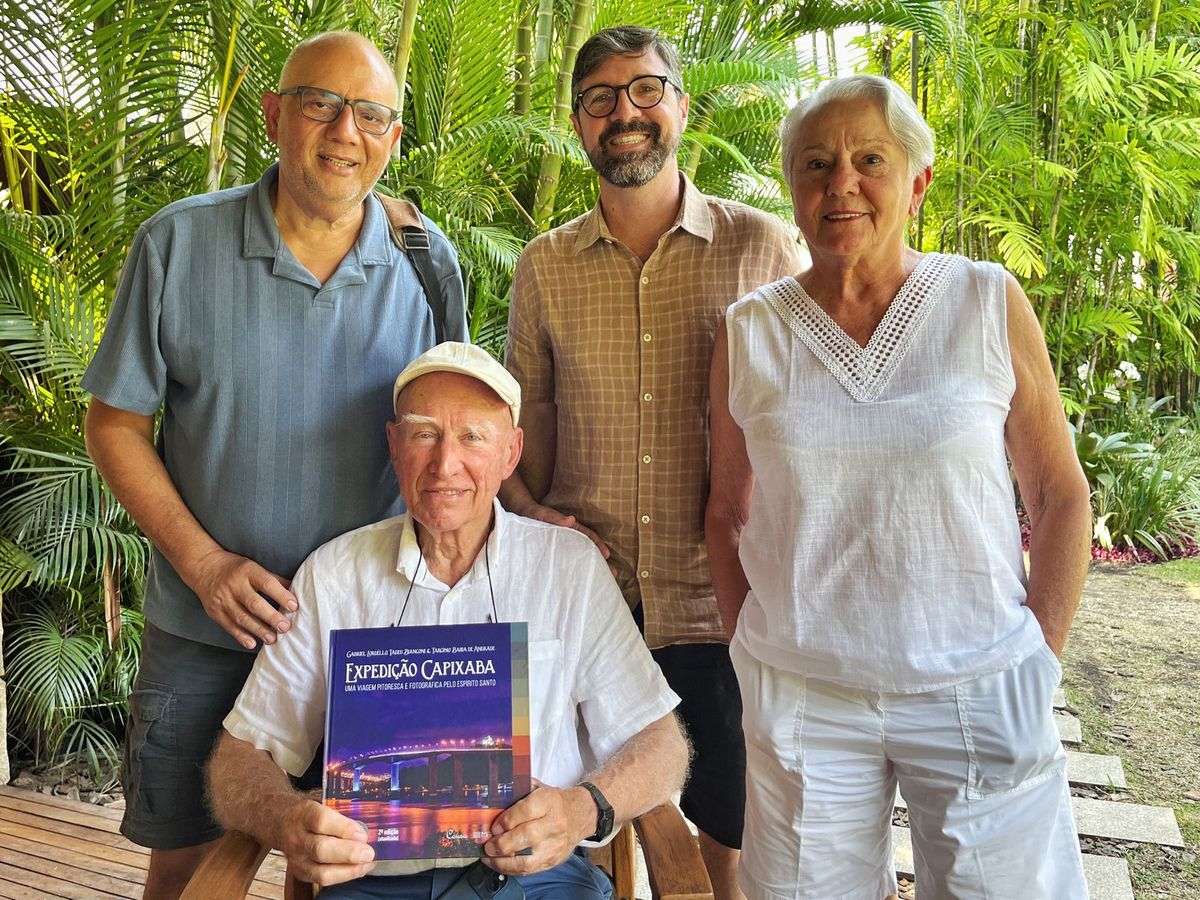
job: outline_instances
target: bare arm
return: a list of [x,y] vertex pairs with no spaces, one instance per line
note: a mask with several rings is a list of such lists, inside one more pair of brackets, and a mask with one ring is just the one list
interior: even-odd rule
[[608,547],[594,531],[577,521],[575,516],[565,514],[541,503],[551,484],[555,463],[557,410],[553,402],[530,402],[522,405],[520,423],[524,436],[524,446],[518,468],[501,486],[499,497],[507,510],[526,517],[578,530],[592,540],[606,559],[611,555]]
[[1009,274],[1006,287],[1009,342],[1017,384],[1006,426],[1006,442],[1023,501],[1031,520],[1030,565],[1027,603],[1041,626],[1048,646],[1060,656],[1084,586],[1090,553],[1091,517],[1089,490],[1071,440],[1046,346],[1035,314],[1018,283]]
[[[590,793],[580,786],[564,789],[541,786],[501,814],[492,825],[493,838],[484,845],[485,861],[496,870],[509,875],[527,875],[546,870],[563,862],[579,842],[596,832],[597,809]],[[639,732],[587,779],[597,786],[612,806],[616,823],[626,822],[664,803],[683,785],[690,750],[673,713],[668,713]],[[517,856],[513,854],[532,847],[532,856]]]
[[728,341],[725,322],[721,321],[716,335],[710,377],[710,408],[711,454],[709,495],[705,516],[705,530],[709,565],[718,607],[726,633],[732,638],[739,614],[750,587],[738,556],[741,532],[748,519],[754,479],[747,453],[743,433],[730,414],[728,406]]
[[290,626],[286,618],[262,598],[266,595],[290,611],[297,607],[287,579],[269,572],[252,561],[225,550],[211,537],[187,507],[166,470],[154,446],[154,418],[125,411],[92,398],[85,425],[87,449],[108,486],[149,539],[160,550],[186,584],[196,593],[209,616],[246,647],[253,650],[255,638],[270,643]]
[[215,816],[225,827],[245,832],[264,844],[282,851],[300,879],[321,885],[331,885],[364,876],[374,867],[374,851],[367,842],[367,834],[359,824],[294,790],[285,774],[268,753],[223,731],[208,767],[208,793]]

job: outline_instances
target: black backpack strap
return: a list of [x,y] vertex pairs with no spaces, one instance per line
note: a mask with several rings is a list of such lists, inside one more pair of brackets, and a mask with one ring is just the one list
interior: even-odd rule
[[446,305],[430,249],[430,238],[423,221],[414,204],[405,200],[388,197],[376,192],[376,196],[383,206],[388,221],[389,233],[393,242],[406,256],[412,264],[433,316],[436,344],[445,341],[446,325]]

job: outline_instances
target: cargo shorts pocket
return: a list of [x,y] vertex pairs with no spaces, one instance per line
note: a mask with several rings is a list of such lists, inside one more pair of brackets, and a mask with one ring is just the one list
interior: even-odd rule
[[177,811],[179,769],[176,728],[176,699],[173,691],[167,687],[142,681],[130,695],[127,732],[122,764],[122,779],[128,803],[136,808],[135,818],[144,822],[159,822],[171,820]]
[[1044,646],[1018,665],[1001,672],[980,677],[956,686],[955,692],[968,763],[966,794],[969,799],[978,800],[1031,787],[1057,775],[1065,769],[1066,758],[1053,717],[1053,695],[1062,675],[1061,667],[1049,648]]

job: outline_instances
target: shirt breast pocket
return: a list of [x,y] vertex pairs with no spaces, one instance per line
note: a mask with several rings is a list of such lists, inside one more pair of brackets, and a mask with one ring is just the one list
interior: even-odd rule
[[559,740],[568,703],[562,642],[556,639],[540,641],[532,641],[528,644],[531,746],[533,760],[545,759],[547,753],[552,753]]

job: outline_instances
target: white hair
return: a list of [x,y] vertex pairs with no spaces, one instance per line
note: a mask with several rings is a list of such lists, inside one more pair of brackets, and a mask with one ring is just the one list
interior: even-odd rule
[[784,177],[790,186],[794,158],[801,136],[801,123],[805,117],[834,101],[867,98],[877,103],[893,136],[903,148],[907,156],[910,178],[932,164],[934,155],[934,138],[932,130],[909,95],[896,82],[874,75],[857,74],[833,79],[824,82],[814,91],[803,98],[788,112],[781,125],[782,167]]

